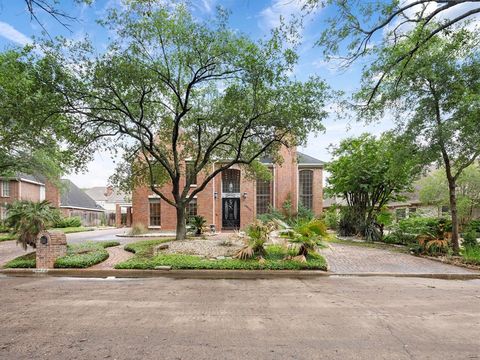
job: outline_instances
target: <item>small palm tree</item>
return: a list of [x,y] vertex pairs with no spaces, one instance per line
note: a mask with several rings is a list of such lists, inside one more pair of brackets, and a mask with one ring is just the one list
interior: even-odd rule
[[17,236],[17,243],[20,243],[25,251],[28,245],[35,247],[36,245],[36,239],[39,233],[45,230],[50,226],[54,224],[59,217],[58,211],[52,207],[48,201],[37,202],[27,201],[17,201],[12,204],[7,206],[7,214],[6,224],[13,229],[13,231]]
[[190,220],[190,224],[192,225],[195,230],[195,235],[199,235],[203,234],[206,224],[206,220],[203,216],[197,215],[195,216],[193,216]]

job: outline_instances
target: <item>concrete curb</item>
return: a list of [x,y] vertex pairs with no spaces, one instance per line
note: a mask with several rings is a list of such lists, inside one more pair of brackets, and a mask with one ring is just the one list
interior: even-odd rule
[[311,270],[303,270],[299,271],[293,270],[143,270],[89,269],[51,269],[47,270],[27,269],[1,269],[0,273],[7,276],[32,277],[42,277],[46,276],[63,277],[104,278],[110,277],[121,278],[145,278],[164,277],[178,279],[254,279],[275,279],[286,278],[305,279],[325,277],[401,277],[424,278],[455,280],[465,280],[480,279],[480,273],[444,273],[440,274],[430,273],[335,273],[323,271]]

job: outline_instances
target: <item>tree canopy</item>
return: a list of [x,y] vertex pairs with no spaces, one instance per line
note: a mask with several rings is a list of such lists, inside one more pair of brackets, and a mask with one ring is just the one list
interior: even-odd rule
[[[183,5],[150,7],[139,1],[130,3],[130,7],[124,11],[112,10],[102,23],[114,35],[105,54],[96,54],[88,41],[72,44],[66,41],[46,50],[58,59],[58,69],[66,70],[55,88],[65,99],[68,115],[78,127],[78,131],[115,148],[123,148],[127,163],[122,168],[127,176],[145,180],[151,189],[169,204],[177,208],[177,236],[182,237],[184,209],[190,200],[207,185],[214,176],[234,165],[258,166],[257,159],[262,155],[268,154],[275,158],[280,145],[291,146],[304,143],[308,134],[323,129],[322,120],[327,115],[324,108],[329,95],[327,84],[316,77],[304,82],[296,81],[291,73],[297,57],[294,51],[285,47],[279,34],[256,42],[241,34],[228,28],[226,14],[220,11],[216,18],[204,22],[194,19]],[[173,187],[171,195],[162,192],[158,186],[169,181]],[[192,191],[190,186],[198,173],[203,173],[203,181]],[[187,175],[183,164],[187,158],[193,170]]]
[[419,161],[416,147],[410,145],[404,139],[395,137],[392,133],[385,133],[377,138],[369,134],[364,134],[356,138],[349,138],[341,141],[339,145],[332,150],[333,160],[327,165],[326,170],[330,172],[327,182],[326,194],[339,196],[345,199],[349,208],[353,211],[357,218],[355,231],[364,235],[372,226],[383,207],[390,201],[402,199],[407,191],[411,191],[412,184],[421,171],[421,165]]
[[28,48],[24,50],[9,50],[0,54],[0,176],[11,176],[18,172],[45,175],[54,179],[75,164],[80,166],[86,158],[79,155],[86,152],[77,151],[86,144],[81,141],[77,134],[73,134],[71,125],[68,119],[59,113],[59,109],[63,106],[62,98],[58,96],[48,84],[44,83],[42,79],[46,73],[50,74],[48,57],[36,59]]
[[[453,231],[452,240],[454,250],[458,252],[458,225],[456,213],[456,183],[465,168],[473,164],[480,157],[480,70],[480,57],[476,49],[480,40],[478,33],[463,29],[433,38],[409,60],[403,60],[403,66],[387,73],[383,70],[402,52],[402,48],[408,48],[415,39],[419,29],[414,29],[408,38],[395,46],[386,47],[379,53],[377,62],[365,71],[361,89],[356,95],[356,99],[369,105],[360,109],[360,115],[367,120],[372,120],[385,115],[387,111],[393,115],[399,127],[398,131],[408,134],[422,149],[429,161],[437,161],[443,164],[449,185],[450,203],[452,214]],[[383,76],[383,81],[377,89],[375,96],[371,98],[372,84],[378,76]]]

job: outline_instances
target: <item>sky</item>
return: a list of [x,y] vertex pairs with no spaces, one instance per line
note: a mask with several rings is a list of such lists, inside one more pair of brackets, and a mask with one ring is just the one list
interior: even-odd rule
[[[230,23],[231,27],[256,39],[267,36],[273,28],[279,25],[281,15],[287,19],[293,14],[298,14],[301,10],[301,2],[293,0],[192,0],[193,13],[200,18],[207,18],[213,15],[218,4],[231,11]],[[300,58],[292,76],[304,81],[309,75],[317,75],[324,79],[334,90],[343,90],[348,97],[359,85],[362,64],[358,63],[345,70],[338,69],[334,63],[325,61],[322,55],[322,50],[314,45],[325,25],[324,21],[329,15],[329,9],[321,9],[306,19],[305,28],[302,32],[302,42],[298,51]],[[96,0],[90,5],[78,4],[70,0],[61,0],[59,7],[65,12],[78,20],[69,22],[70,31],[47,15],[39,13],[39,19],[50,35],[61,35],[78,40],[87,34],[99,51],[105,48],[108,33],[97,24],[94,20],[104,17],[108,8],[121,6],[120,0]],[[378,134],[394,126],[389,118],[381,122],[367,126],[347,117],[339,120],[333,112],[324,122],[325,132],[309,136],[308,143],[300,151],[324,161],[331,160],[328,147],[332,144],[338,144],[341,139],[359,135],[364,132]],[[25,1],[20,0],[2,0],[0,4],[0,50],[19,46],[23,46],[31,42],[33,37],[41,35],[42,27],[36,22],[31,20],[26,11]],[[88,165],[86,173],[73,174],[66,176],[80,187],[106,186],[109,178],[113,173],[115,166],[114,159],[106,152],[95,153],[94,160]],[[336,99],[332,99],[331,107],[335,108]]]

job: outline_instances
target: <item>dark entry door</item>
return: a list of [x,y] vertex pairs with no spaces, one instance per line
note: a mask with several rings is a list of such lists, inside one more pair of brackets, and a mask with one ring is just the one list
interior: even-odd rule
[[222,227],[228,229],[236,229],[240,227],[240,198],[223,198],[222,201]]

